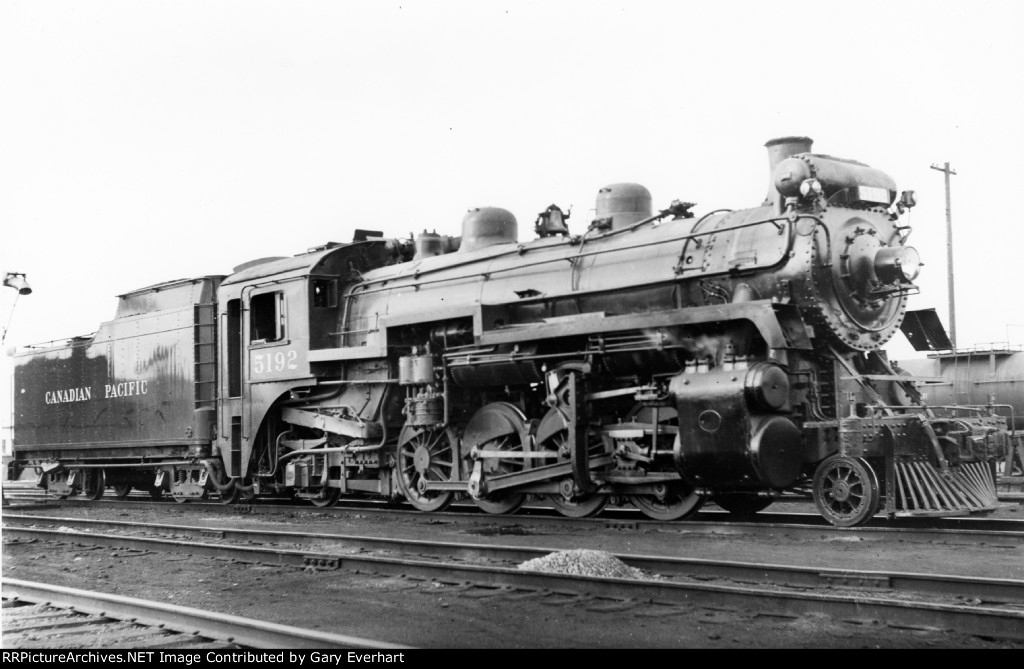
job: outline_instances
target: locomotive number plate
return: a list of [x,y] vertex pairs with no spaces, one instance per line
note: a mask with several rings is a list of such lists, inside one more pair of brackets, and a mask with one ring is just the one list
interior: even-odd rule
[[294,348],[274,348],[270,349],[254,350],[250,351],[250,371],[251,379],[255,381],[271,379],[290,378],[305,375],[306,371],[306,359]]

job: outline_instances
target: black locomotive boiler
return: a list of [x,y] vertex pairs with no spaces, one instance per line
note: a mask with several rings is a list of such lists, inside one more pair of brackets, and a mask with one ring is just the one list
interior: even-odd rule
[[185,501],[216,491],[224,501],[286,492],[323,506],[354,493],[406,500],[420,510],[439,510],[458,498],[469,498],[488,513],[513,513],[528,499],[545,502],[569,517],[598,514],[609,502],[634,505],[653,519],[685,519],[709,499],[733,513],[755,513],[787,490],[810,488],[820,513],[836,526],[859,525],[880,510],[893,515],[945,515],[991,511],[996,505],[992,463],[1005,443],[1005,423],[998,416],[938,414],[924,404],[912,380],[891,367],[881,347],[901,328],[920,263],[900,217],[915,201],[884,173],[860,163],[812,153],[809,138],[791,137],[769,141],[770,196],[757,207],[693,215],[694,204],[676,201],[654,212],[650,192],[637,184],[614,184],[598,191],[595,220],[576,234],[554,204],[537,217],[534,240],[519,241],[516,217],[500,207],[469,210],[458,238],[428,233],[400,241],[359,229],[352,244],[331,243],[297,256],[254,260],[230,274],[171,282],[121,295],[116,316],[91,336],[25,349],[15,356],[15,455],[53,494],[99,496],[110,486],[121,496],[133,487]]

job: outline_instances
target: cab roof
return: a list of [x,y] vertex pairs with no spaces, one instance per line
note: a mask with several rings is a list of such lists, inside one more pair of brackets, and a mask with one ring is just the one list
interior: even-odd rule
[[322,247],[318,247],[306,253],[291,257],[262,259],[243,264],[236,268],[235,272],[222,281],[222,286],[248,282],[271,277],[286,278],[281,275],[294,276],[302,276],[312,273],[327,258],[340,249],[345,248],[350,245],[331,242]]

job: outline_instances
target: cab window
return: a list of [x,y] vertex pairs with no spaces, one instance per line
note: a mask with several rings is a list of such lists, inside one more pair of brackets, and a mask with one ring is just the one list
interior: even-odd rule
[[337,293],[336,282],[333,280],[312,280],[312,287],[313,307],[318,308],[333,308],[337,306]]
[[250,343],[265,343],[283,340],[285,333],[284,295],[282,291],[254,295],[250,301]]

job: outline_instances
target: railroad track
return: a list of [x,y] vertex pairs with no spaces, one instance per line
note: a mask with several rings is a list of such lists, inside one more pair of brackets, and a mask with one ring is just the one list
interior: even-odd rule
[[179,505],[170,501],[147,500],[111,500],[88,501],[70,499],[50,502],[41,506],[7,506],[7,512],[31,512],[35,509],[100,507],[106,509],[116,508],[185,509],[217,516],[244,514],[284,514],[305,513],[343,517],[354,513],[364,517],[376,517],[382,520],[397,517],[413,518],[422,523],[443,522],[451,520],[482,522],[494,527],[521,526],[556,529],[570,527],[610,529],[622,531],[671,532],[688,534],[765,536],[785,532],[794,536],[856,537],[866,540],[883,540],[898,537],[901,541],[955,544],[966,543],[1002,546],[1024,546],[1024,521],[1001,518],[900,518],[890,521],[879,517],[866,526],[854,528],[836,528],[824,522],[818,514],[801,512],[783,513],[764,512],[740,520],[727,513],[713,510],[703,511],[687,521],[662,522],[649,519],[630,509],[610,509],[597,518],[570,519],[542,507],[528,507],[518,514],[497,516],[481,513],[474,505],[454,506],[447,511],[433,513],[360,504],[322,508],[269,501],[245,505],[225,505],[214,502]]
[[[6,549],[15,551],[21,543],[38,541],[157,552],[174,552],[320,571],[349,570],[422,581],[432,581],[477,590],[477,596],[510,597],[563,597],[605,601],[609,606],[626,606],[640,601],[663,607],[690,607],[710,604],[794,616],[809,613],[826,614],[839,619],[868,618],[902,626],[937,626],[965,633],[1024,641],[1024,580],[973,578],[909,573],[828,569],[628,554],[614,555],[622,563],[658,578],[628,579],[522,570],[516,565],[556,553],[561,549],[429,541],[413,541],[358,536],[150,524],[43,517],[14,517],[4,514]],[[154,532],[175,538],[153,537]],[[37,526],[48,523],[61,529]]]
[[[27,482],[3,482],[5,503],[77,503],[84,504],[133,502],[144,504],[178,504],[171,497],[165,496],[155,499],[148,493],[133,490],[126,498],[116,498],[109,495],[96,500],[89,500],[73,496],[64,498],[51,495]],[[395,503],[377,499],[347,498],[336,502],[336,508],[380,509],[406,509],[419,514],[411,505],[401,502]],[[772,508],[777,509],[780,505],[793,506],[805,506],[809,511],[798,515],[807,516],[807,522],[822,525],[829,525],[813,508],[813,501],[809,496],[785,495]],[[985,516],[971,517],[945,517],[899,518],[894,521],[910,526],[917,525],[933,525],[941,521],[970,522],[985,518]],[[308,502],[283,497],[263,496],[255,503],[262,506],[283,505],[291,507],[312,508]],[[610,506],[600,514],[605,517],[618,517],[622,516],[648,518],[631,506],[620,507]],[[1024,505],[1024,493],[1006,493],[1005,499],[1001,494],[1000,499],[1008,506]],[[465,501],[455,503],[452,508],[466,513],[477,514],[483,513],[474,503]],[[725,514],[711,503],[695,517],[682,522],[691,522],[705,516]],[[523,510],[551,514],[557,513],[548,506],[528,506]],[[213,506],[220,505],[214,496],[211,501],[189,500],[189,505],[206,504]],[[773,510],[758,512],[756,517],[787,515]],[[892,522],[882,517],[875,517],[873,524]]]
[[400,650],[408,647],[372,640],[308,630],[197,609],[121,596],[7,578],[0,580],[3,597],[3,645],[4,649],[75,648],[126,648],[159,651],[220,651],[287,648]]
[[[147,492],[133,491],[123,498],[104,497],[99,500],[87,500],[74,497],[62,498],[50,495],[36,487],[35,483],[19,482],[3,482],[4,504],[15,503],[80,503],[93,504],[97,502],[114,503],[123,502],[177,504],[171,497],[163,497],[156,500]],[[954,523],[973,522],[984,518],[924,517],[920,518],[901,518],[893,520],[906,526],[929,525],[945,522]],[[340,508],[397,508],[394,503],[371,499],[363,500],[353,498],[339,501],[336,505]],[[998,500],[1008,506],[1024,505],[1024,492],[999,491]],[[284,498],[262,497],[258,503],[262,505],[278,504],[310,508],[307,502]],[[642,517],[639,511],[631,507],[619,508],[611,506],[601,514],[608,517],[628,516]],[[814,503],[809,496],[785,495],[780,502],[787,504],[802,504],[811,509]],[[827,525],[827,521],[814,511],[809,511],[805,514],[807,523]],[[455,508],[462,507],[464,511],[471,513],[483,513],[472,503],[456,504]],[[769,511],[757,513],[758,517],[765,516],[792,515]],[[556,513],[548,507],[534,507],[533,512]],[[706,508],[688,521],[698,520],[710,513]],[[893,522],[879,516],[870,522],[874,524]],[[412,509],[411,505],[401,504],[405,509]],[[205,503],[194,499],[190,504]],[[722,513],[711,510],[710,514]],[[208,503],[213,506],[219,502]]]
[[[178,505],[169,495],[155,499],[148,493],[133,490],[126,498],[116,498],[108,495],[97,500],[74,497],[61,498],[50,495],[36,487],[33,482],[3,482],[5,505],[23,503],[94,504]],[[786,494],[769,510],[759,512],[746,518],[756,518],[759,522],[796,523],[827,527],[832,527],[813,507],[813,501],[809,496]],[[919,527],[940,528],[966,528],[977,525],[1008,523],[1024,527],[1024,520],[1018,521],[991,518],[980,515],[956,517],[903,517],[891,519],[878,516],[868,523],[869,527],[894,526],[902,529]],[[265,496],[252,503],[243,502],[233,505],[225,505],[215,500],[190,500],[188,506],[203,506],[210,509],[255,506],[262,508],[285,507],[290,509],[301,508],[323,513],[329,509],[313,507],[306,502],[284,497]],[[349,498],[338,501],[332,508],[395,512],[424,513],[403,502],[396,503],[375,499]],[[611,505],[601,513],[601,519],[634,519],[644,522],[657,523],[630,505],[619,507]],[[722,517],[741,518],[723,511],[711,502],[693,517],[676,523],[692,523],[713,520],[720,523]],[[449,512],[467,515],[486,515],[474,503],[463,501],[454,503]],[[533,514],[564,518],[548,506],[532,506],[528,504],[516,515]],[[1024,506],[1024,497],[1019,493],[1006,498],[1003,505],[1009,508]],[[803,508],[807,511],[794,511]]]

